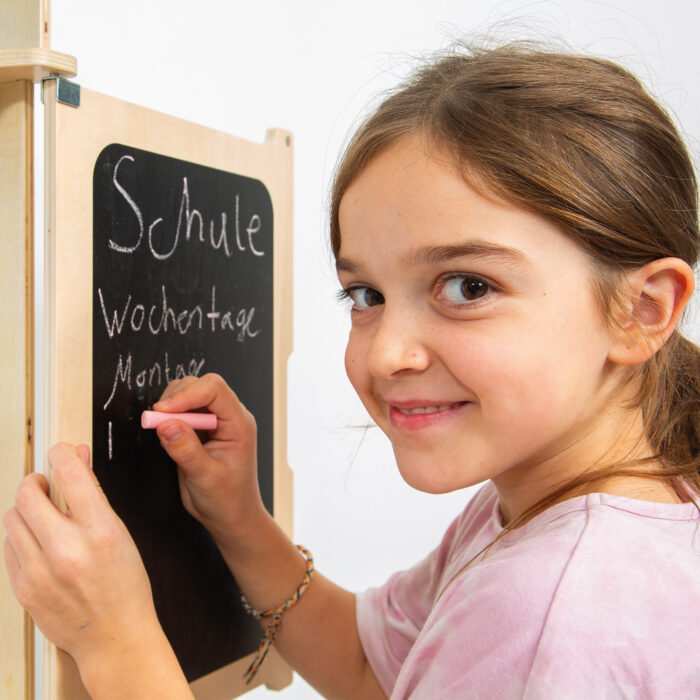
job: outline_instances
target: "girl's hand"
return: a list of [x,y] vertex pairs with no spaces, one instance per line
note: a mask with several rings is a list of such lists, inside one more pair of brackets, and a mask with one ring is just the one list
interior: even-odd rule
[[48,497],[49,486],[45,476],[36,473],[28,475],[19,485],[15,506],[4,515],[4,523],[7,535],[4,545],[5,561],[13,590],[21,605],[25,607],[47,638],[69,653],[77,662],[84,680],[90,678],[91,670],[127,661],[162,643],[164,637],[155,613],[149,581],[136,547],[122,522],[110,507],[89,465],[89,450],[84,444],[77,448],[67,444],[58,444],[49,451],[48,459],[54,473],[56,486],[66,500],[68,513],[61,512]]
[[253,527],[257,518],[265,512],[260,496],[257,477],[257,432],[255,420],[220,376],[208,374],[200,378],[186,377],[171,383],[153,408],[158,411],[178,413],[204,408],[217,415],[217,428],[210,432],[210,439],[203,444],[193,429],[183,422],[175,419],[165,421],[157,427],[157,433],[165,450],[178,466],[178,475],[182,500],[187,511],[207,528],[216,540],[220,542]]

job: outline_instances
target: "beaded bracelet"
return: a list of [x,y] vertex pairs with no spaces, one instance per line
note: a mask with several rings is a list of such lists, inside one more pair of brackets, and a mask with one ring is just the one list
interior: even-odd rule
[[249,604],[245,596],[241,594],[241,602],[245,611],[257,620],[270,617],[273,621],[266,627],[255,657],[244,675],[247,685],[253,679],[264,660],[275,639],[280,626],[283,613],[297,603],[310,585],[314,570],[313,559],[311,553],[301,545],[296,545],[297,549],[301,552],[305,559],[307,568],[303,580],[292,596],[280,605],[264,611],[258,611]]

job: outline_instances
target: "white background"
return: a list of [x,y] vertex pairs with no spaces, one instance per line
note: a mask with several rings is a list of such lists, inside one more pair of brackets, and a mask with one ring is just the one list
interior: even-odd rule
[[[427,0],[288,1],[162,0],[52,0],[52,48],[78,57],[78,82],[88,88],[255,141],[262,141],[267,127],[278,126],[291,130],[295,137],[294,353],[289,362],[289,460],[295,479],[295,540],[312,549],[319,569],[341,585],[357,591],[382,581],[394,570],[410,565],[435,545],[445,527],[471,496],[472,490],[443,496],[421,495],[400,482],[385,438],[375,429],[364,430],[367,418],[343,372],[343,351],[348,329],[347,311],[333,300],[337,285],[327,244],[327,195],[333,166],[352,126],[378,93],[395,85],[420,58],[458,39],[487,33],[509,38],[561,38],[573,49],[612,58],[633,69],[677,118],[697,163],[700,150],[700,76],[697,33],[700,22],[700,4],[686,0],[549,1]],[[298,677],[280,698],[314,698],[318,695]],[[247,697],[266,697],[272,693],[261,687]],[[690,322],[690,334],[700,338],[700,325]]]

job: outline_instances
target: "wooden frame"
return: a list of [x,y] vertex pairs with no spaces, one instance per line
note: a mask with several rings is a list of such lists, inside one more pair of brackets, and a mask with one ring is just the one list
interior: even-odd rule
[[[274,317],[274,486],[275,518],[291,537],[292,523],[292,477],[286,459],[286,366],[292,343],[292,281],[291,277],[292,183],[292,139],[289,133],[278,129],[268,130],[264,144],[253,143],[82,89],[79,109],[56,102],[56,81],[46,81],[44,90],[46,163],[45,167],[47,296],[46,303],[46,407],[47,445],[59,440],[73,443],[90,442],[92,419],[92,206],[93,166],[103,147],[114,142],[262,180],[270,194],[275,212],[274,295],[276,313]],[[281,688],[291,682],[291,670],[276,653],[271,653],[252,685],[246,687],[241,677],[251,660],[247,657],[195,681],[191,688],[199,700],[226,700],[264,682],[271,688]],[[48,644],[45,655],[45,683],[49,691],[47,700],[76,700],[86,696],[71,658]],[[76,348],[80,348],[81,362],[75,362]]]
[[[11,507],[17,486],[22,477],[34,469],[34,351],[33,266],[34,232],[33,166],[34,90],[33,83],[51,74],[76,75],[78,62],[73,57],[50,50],[49,0],[3,0],[0,4],[0,161],[0,326],[3,332],[0,347],[0,380],[9,400],[0,407],[0,449],[4,460],[0,469],[0,514]],[[3,623],[0,638],[0,694],[4,700],[32,700],[34,696],[34,628],[31,620],[14,599],[7,576],[0,575],[0,619]]]

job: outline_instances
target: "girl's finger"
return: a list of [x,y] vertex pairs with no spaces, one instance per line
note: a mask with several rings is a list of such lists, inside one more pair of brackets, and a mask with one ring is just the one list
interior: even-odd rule
[[5,565],[13,591],[15,590],[15,582],[21,570],[21,563],[19,558],[9,536],[5,538],[3,545],[3,550]]
[[177,379],[170,382],[165,389],[162,394],[159,401],[165,400],[172,396],[173,394],[185,386],[193,381],[196,381],[196,378],[192,376],[186,376],[181,379]]
[[163,447],[171,458],[190,476],[194,476],[198,473],[203,473],[212,469],[214,460],[205,449],[195,432],[191,427],[182,421],[174,419],[163,422],[155,429]]
[[235,440],[243,436],[249,436],[253,427],[252,433],[255,437],[254,421],[251,415],[235,394],[220,376],[215,374],[208,374],[203,377],[184,384],[169,397],[154,404],[154,409],[167,412],[184,412],[196,409],[206,408],[217,416],[218,421],[216,430],[211,432],[213,438],[223,440]]
[[41,547],[39,542],[17,508],[15,507],[7,511],[3,518],[3,523],[7,537],[6,543],[10,545],[14,559],[18,567],[21,566],[21,561],[27,561],[31,558],[40,556],[41,551]]
[[103,501],[107,507],[111,508],[108,500],[91,466],[91,457],[90,448],[84,444],[76,446],[77,453],[83,463],[89,468],[87,472],[101,496]]
[[78,455],[76,449],[65,443],[58,443],[49,450],[48,456],[49,462],[54,472],[57,487],[63,496],[69,509],[73,520],[84,525],[91,525],[100,521],[111,509],[91,469],[85,465]]
[[76,448],[77,453],[82,462],[87,466],[90,466],[90,450],[88,446],[84,444],[79,444]]

